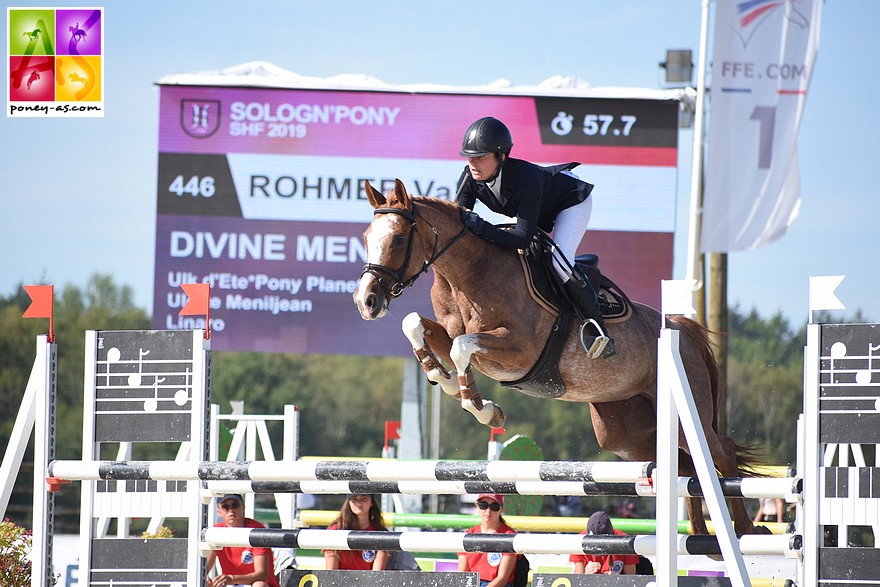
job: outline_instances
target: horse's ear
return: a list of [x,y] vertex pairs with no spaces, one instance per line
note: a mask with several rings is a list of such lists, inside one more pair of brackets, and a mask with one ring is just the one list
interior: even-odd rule
[[386,204],[386,200],[384,196],[371,185],[368,180],[364,180],[364,191],[366,192],[367,198],[369,202],[374,208],[378,208]]
[[395,186],[394,193],[397,199],[400,203],[404,209],[409,210],[411,207],[411,199],[407,192],[405,187],[402,181],[398,177],[395,180]]

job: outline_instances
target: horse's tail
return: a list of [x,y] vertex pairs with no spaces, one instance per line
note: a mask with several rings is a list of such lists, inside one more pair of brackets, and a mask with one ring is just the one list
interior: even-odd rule
[[[713,399],[713,415],[712,428],[718,434],[719,386],[721,374],[717,360],[712,349],[712,345],[709,335],[711,331],[692,319],[682,316],[674,315],[667,317],[692,343],[698,349],[709,374],[711,395]],[[724,438],[730,444],[736,455],[738,469],[741,476],[750,477],[768,477],[757,469],[765,464],[764,452],[756,441],[750,441],[740,444],[729,438]]]
[[718,431],[719,390],[720,370],[709,337],[710,331],[694,320],[684,316],[672,315],[667,318],[672,323],[687,337],[699,352],[708,372],[710,383],[710,391],[713,401],[713,417],[712,426],[713,430]]

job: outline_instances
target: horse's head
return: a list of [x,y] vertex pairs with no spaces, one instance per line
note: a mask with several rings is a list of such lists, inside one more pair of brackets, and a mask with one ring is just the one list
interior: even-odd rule
[[387,311],[392,298],[398,296],[404,288],[413,282],[406,279],[407,269],[411,259],[415,234],[416,217],[413,202],[401,181],[396,178],[394,190],[388,192],[386,197],[365,181],[364,187],[368,200],[374,209],[374,219],[363,234],[367,255],[367,263],[364,267],[357,289],[352,295],[363,319],[370,320],[382,317]]

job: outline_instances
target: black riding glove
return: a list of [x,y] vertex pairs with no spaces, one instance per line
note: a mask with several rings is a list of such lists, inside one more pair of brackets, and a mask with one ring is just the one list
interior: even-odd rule
[[465,211],[462,215],[462,219],[465,227],[477,236],[483,236],[487,223],[477,214],[471,211]]

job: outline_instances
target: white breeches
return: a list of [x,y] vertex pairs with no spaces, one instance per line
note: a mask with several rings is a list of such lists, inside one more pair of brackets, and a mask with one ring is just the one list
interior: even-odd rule
[[[556,217],[553,234],[553,239],[566,259],[573,265],[577,249],[588,227],[592,210],[592,197],[588,197],[586,200],[575,206],[562,210]],[[562,267],[555,261],[554,266],[563,283],[569,279],[568,270]]]

